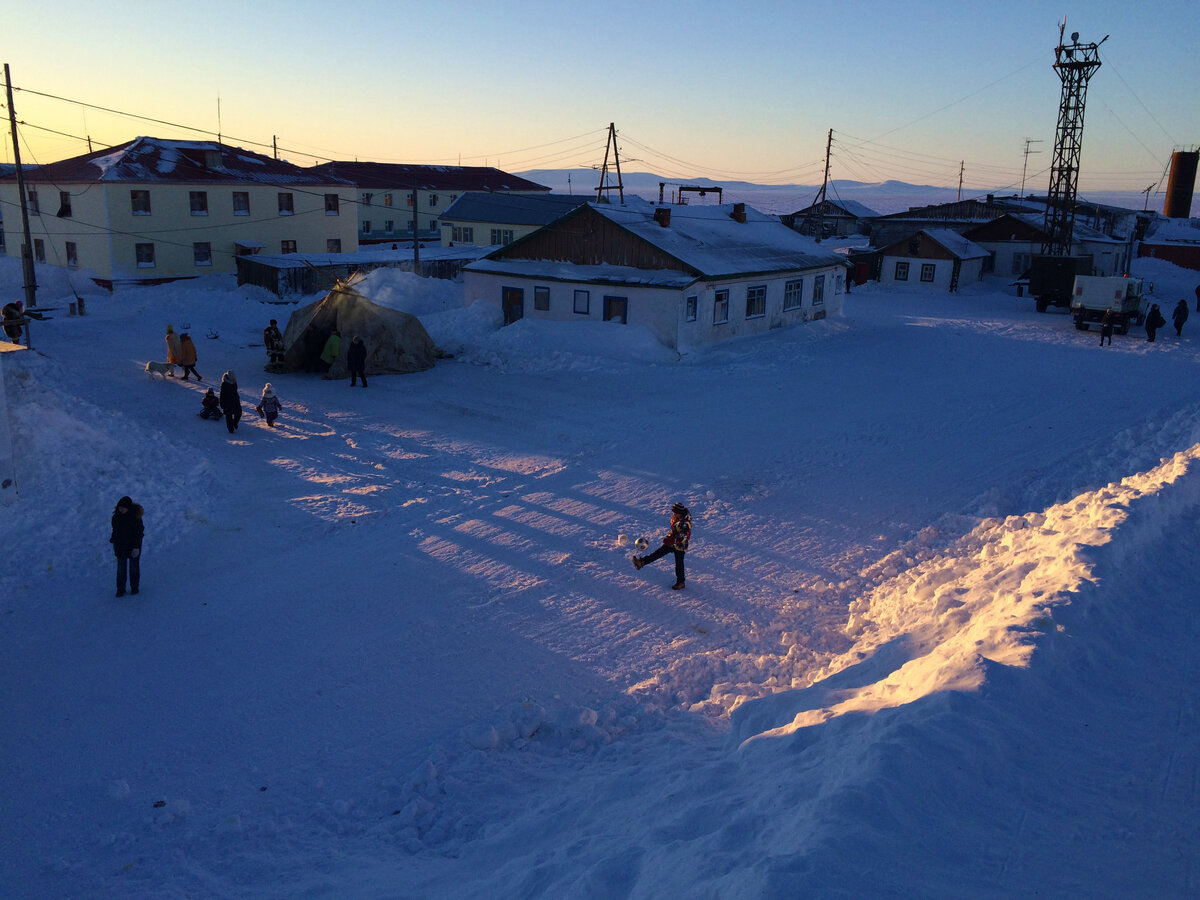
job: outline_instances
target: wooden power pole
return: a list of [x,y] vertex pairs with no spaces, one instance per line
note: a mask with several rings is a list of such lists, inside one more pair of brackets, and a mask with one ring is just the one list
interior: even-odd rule
[[36,282],[32,249],[26,190],[20,158],[19,143],[13,97],[12,84],[9,65],[5,62],[4,69],[15,165],[15,171],[20,202],[24,238],[21,251],[24,288],[24,302],[27,310],[36,307]]

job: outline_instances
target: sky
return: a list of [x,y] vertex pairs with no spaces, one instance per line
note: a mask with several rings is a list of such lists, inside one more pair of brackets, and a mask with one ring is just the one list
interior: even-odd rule
[[[105,293],[63,268],[38,265],[39,293],[51,316],[32,325],[33,351],[0,342],[0,484],[0,541],[14,551],[0,575],[0,880],[5,900],[186,898],[356,900],[591,898],[1196,898],[1198,882],[1200,596],[1200,313],[1150,342],[1138,328],[1104,346],[1061,313],[1042,313],[1005,278],[988,277],[952,295],[923,286],[868,284],[825,296],[827,317],[677,352],[658,343],[633,304],[629,324],[527,318],[501,329],[496,305],[465,302],[462,284],[381,268],[356,284],[373,302],[417,314],[446,356],[417,374],[371,374],[368,389],[309,373],[265,373],[261,330],[271,316],[301,332],[305,310],[223,275]],[[140,593],[116,598],[109,517],[123,494],[144,508]],[[641,535],[658,544],[676,499],[690,506],[693,527],[682,591],[668,559],[634,571],[629,544]],[[164,359],[166,324],[196,336],[200,382],[146,375],[145,362]],[[234,370],[245,415],[236,431],[198,417],[202,393]],[[1191,295],[1198,273],[1138,258],[1162,303]],[[284,407],[273,428],[252,411],[268,379]],[[0,292],[19,294],[20,260],[0,257]]]
[[[123,2],[97,17],[95,4],[51,0],[6,11],[4,61],[11,66],[25,162],[48,162],[87,151],[86,137],[103,146],[146,134],[163,137],[223,136],[227,142],[267,152],[276,139],[284,157],[304,166],[329,158],[493,166],[512,171],[601,165],[610,122],[618,128],[623,169],[684,178],[820,184],[828,132],[833,129],[831,177],[871,182],[891,179],[947,187],[997,189],[1048,184],[1061,84],[1052,67],[1062,16],[1085,43],[1107,39],[1088,93],[1080,187],[1085,190],[1161,190],[1171,150],[1199,146],[1200,6],[1191,0],[1069,2],[859,2],[854,4],[775,2],[604,3],[550,2],[415,4],[364,2],[331,9],[316,2],[193,5]],[[160,121],[152,122],[84,107],[81,102]],[[11,142],[6,140],[0,161],[13,161]]]

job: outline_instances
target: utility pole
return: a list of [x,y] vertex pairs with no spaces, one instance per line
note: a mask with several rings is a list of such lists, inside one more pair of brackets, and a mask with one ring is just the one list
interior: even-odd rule
[[824,173],[822,185],[801,226],[800,233],[811,232],[816,242],[820,242],[823,236],[823,221],[830,166],[832,134],[832,129],[828,129]]
[[963,178],[965,165],[965,161],[960,161],[960,168],[958,188],[957,197],[957,201],[961,201],[962,188],[963,184]]
[[1022,178],[1020,195],[1023,199],[1025,195],[1025,186],[1028,157],[1031,153],[1039,153],[1043,151],[1030,151],[1030,143],[1040,143],[1044,141],[1040,140],[1025,139],[1024,159],[1023,164]]
[[413,185],[413,213],[412,224],[413,256],[414,274],[420,276],[420,266],[418,232],[419,206],[418,183],[416,176],[414,174]]
[[[601,172],[600,182],[597,188],[597,202],[601,202],[604,191],[618,190],[620,202],[624,203],[623,191],[615,127],[615,123],[610,123],[608,141],[607,139],[604,161]],[[612,150],[617,181],[615,186],[608,183],[608,162],[610,146]]]
[[[14,156],[16,180],[20,201],[24,240],[21,251],[24,288],[24,301],[26,310],[36,307],[36,284],[28,210],[27,197],[20,156],[16,117],[13,100],[12,83],[9,66],[6,62],[4,69]],[[28,321],[26,327],[27,345],[30,341]]]

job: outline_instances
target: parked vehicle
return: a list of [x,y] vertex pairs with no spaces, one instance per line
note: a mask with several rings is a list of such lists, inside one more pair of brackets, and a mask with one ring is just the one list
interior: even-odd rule
[[[1089,276],[1079,275],[1075,277],[1071,305],[1071,312],[1077,329],[1087,330],[1091,322],[1100,322],[1106,311],[1111,311],[1110,320],[1116,333],[1126,334],[1131,324],[1140,325],[1144,323],[1149,304],[1148,298],[1143,295],[1143,280],[1126,276]],[[1150,284],[1146,293],[1153,292]]]
[[1078,275],[1089,275],[1094,271],[1092,255],[1071,256],[1059,256],[1039,255],[1032,258],[1029,274],[1029,292],[1035,298],[1037,312],[1046,312],[1050,306],[1067,307],[1071,305],[1074,278]]

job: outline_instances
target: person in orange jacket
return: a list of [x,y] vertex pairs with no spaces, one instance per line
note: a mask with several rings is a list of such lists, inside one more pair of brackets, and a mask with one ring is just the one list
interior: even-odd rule
[[179,337],[175,332],[172,325],[168,324],[166,331],[165,340],[167,347],[167,362],[176,365],[181,365],[182,351]]

